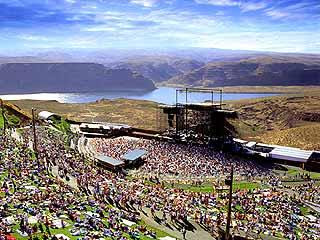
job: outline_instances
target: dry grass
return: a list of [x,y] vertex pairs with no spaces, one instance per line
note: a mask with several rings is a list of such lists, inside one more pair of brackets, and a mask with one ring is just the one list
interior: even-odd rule
[[98,122],[111,122],[128,124],[135,127],[150,129],[156,129],[157,104],[153,102],[136,100],[119,99],[115,100],[103,100],[92,103],[82,104],[76,104],[60,103],[56,101],[45,101],[29,100],[9,101],[30,113],[33,106],[39,111],[45,110],[56,113],[66,118],[77,121],[85,121],[89,122],[93,121]]
[[284,130],[268,132],[257,137],[256,136],[257,140],[264,143],[280,145],[284,145],[292,147],[296,147],[308,150],[320,150],[320,123],[317,124],[313,124],[305,126],[297,127]]
[[307,125],[313,122],[320,122],[320,96],[314,96],[299,95],[295,96],[288,96],[274,97],[250,100],[242,100],[228,103],[228,107],[235,109],[239,114],[241,122],[242,121],[259,131],[280,130]]
[[239,119],[232,122],[238,131],[240,137],[247,139],[260,141],[265,143],[276,144],[295,147],[299,147],[305,149],[320,149],[320,94],[316,90],[314,93],[304,94],[289,95],[257,99],[233,101],[228,103],[228,107],[236,110],[239,114]]

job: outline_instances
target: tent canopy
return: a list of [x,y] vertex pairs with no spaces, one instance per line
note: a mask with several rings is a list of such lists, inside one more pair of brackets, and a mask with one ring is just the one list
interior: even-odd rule
[[147,154],[147,151],[142,149],[134,149],[136,150],[129,151],[124,155],[123,155],[122,159],[128,161],[134,161],[140,158],[146,154]]
[[108,156],[103,155],[100,155],[96,156],[96,159],[103,163],[110,165],[114,167],[121,166],[125,163],[124,162],[113,158]]

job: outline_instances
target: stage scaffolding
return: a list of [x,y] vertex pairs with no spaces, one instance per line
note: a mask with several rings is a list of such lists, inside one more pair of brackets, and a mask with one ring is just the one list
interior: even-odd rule
[[[235,117],[236,113],[233,111],[223,109],[223,91],[219,89],[192,88],[176,89],[176,103],[173,105],[160,105],[158,115],[158,127],[160,132],[174,137],[177,139],[206,140],[211,139],[224,138],[230,135],[230,131],[227,131],[228,125],[226,119],[230,117]],[[191,100],[190,95],[193,93],[205,93],[211,97],[204,102],[195,102]],[[180,95],[184,95],[182,99]]]

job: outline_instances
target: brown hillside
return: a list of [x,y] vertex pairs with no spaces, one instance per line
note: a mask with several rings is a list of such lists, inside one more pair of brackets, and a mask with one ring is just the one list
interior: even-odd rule
[[210,87],[247,85],[248,86],[271,86],[316,85],[320,85],[320,62],[319,58],[302,59],[298,58],[262,56],[264,57],[256,57],[233,62],[216,62],[210,63],[200,68],[185,74],[174,77],[168,80],[166,84],[178,84],[190,86],[201,86]]
[[239,119],[232,122],[238,131],[239,136],[243,138],[255,140],[263,142],[283,145],[301,147],[309,149],[319,149],[320,137],[319,139],[320,129],[320,96],[318,95],[309,96],[308,95],[295,96],[284,96],[267,98],[252,100],[243,100],[229,103],[228,106],[238,111],[239,115]]
[[157,124],[156,120],[157,114],[157,104],[149,101],[133,100],[124,99],[108,100],[103,99],[99,101],[90,103],[80,104],[76,104],[60,103],[56,101],[25,100],[13,101],[9,101],[30,113],[32,107],[36,107],[38,112],[46,110],[47,111],[53,112],[71,120],[90,122],[111,122],[128,124],[135,127],[147,129],[157,129]]
[[292,147],[296,147],[308,150],[320,150],[320,123],[304,126],[283,130],[278,131],[278,130],[268,132],[257,137],[257,141],[270,144],[283,145]]

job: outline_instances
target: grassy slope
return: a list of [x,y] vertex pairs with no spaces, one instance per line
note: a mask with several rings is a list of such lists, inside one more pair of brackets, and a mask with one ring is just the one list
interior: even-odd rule
[[[196,186],[184,184],[175,184],[174,187],[175,188],[186,190],[194,192],[213,192],[213,188],[212,184],[206,183],[200,186]],[[255,182],[236,182],[234,183],[233,184],[233,189],[236,190],[250,190],[264,187],[260,184]],[[166,186],[169,187],[170,187],[170,185]]]
[[59,103],[56,101],[41,101],[31,100],[11,101],[12,103],[29,112],[31,112],[31,107],[37,107],[37,111],[47,110],[63,116],[66,118],[78,121],[87,121],[89,122],[94,121],[123,123],[142,128],[151,129],[156,129],[157,123],[156,124],[157,114],[157,104],[149,101],[145,101],[121,99],[115,100],[104,100],[96,102],[83,104],[73,104]]
[[[6,122],[6,126],[8,127],[12,127],[12,126],[14,127],[18,126],[22,123],[21,119],[17,116],[11,113],[10,115],[6,109],[5,111],[5,116],[7,121]],[[0,109],[0,128],[1,130],[4,126],[4,118],[2,116],[2,112]]]
[[268,132],[256,137],[259,141],[266,143],[280,145],[284,145],[292,147],[297,147],[308,150],[320,149],[320,123],[314,124],[305,126],[297,127],[284,130]]
[[3,128],[4,120],[1,113],[1,109],[0,111],[0,129]]
[[286,178],[290,179],[295,178],[296,175],[299,174],[310,174],[310,177],[314,179],[320,179],[320,173],[318,172],[312,172],[305,170],[302,169],[298,167],[287,165],[281,165],[283,166],[287,169],[286,171],[280,170],[274,170],[273,169],[274,173],[279,174],[281,175],[286,174]]
[[307,92],[303,94],[288,95],[282,96],[264,98],[247,100],[232,101],[228,102],[228,107],[236,110],[239,115],[239,119],[231,121],[238,131],[240,137],[261,142],[297,147],[308,149],[320,149],[320,92],[316,91],[314,92]]

